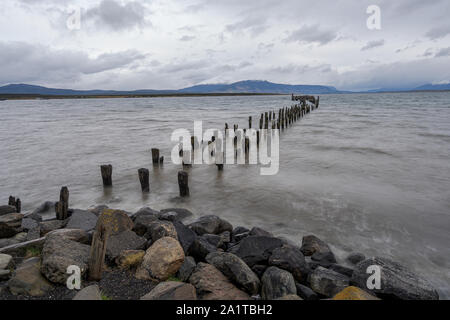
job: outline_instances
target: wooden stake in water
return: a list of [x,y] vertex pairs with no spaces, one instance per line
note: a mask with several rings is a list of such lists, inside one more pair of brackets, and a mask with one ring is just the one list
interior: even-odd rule
[[16,211],[17,213],[21,213],[21,201],[18,197],[15,203]]
[[249,116],[249,128],[252,128],[252,118],[253,117]]
[[155,148],[153,148],[151,149],[152,155],[152,159],[153,165],[158,165],[160,160],[160,150]]
[[112,165],[101,165],[101,172],[103,183],[104,186],[109,187],[107,186],[112,186]]
[[184,171],[179,171],[178,174],[178,181],[180,192],[180,196],[182,197],[186,197],[190,195],[188,183],[188,173]]
[[64,220],[68,218],[69,195],[69,191],[67,187],[62,187],[60,193],[60,201],[55,204],[55,208],[56,216],[57,220]]
[[138,171],[139,180],[141,185],[142,192],[150,192],[149,177],[149,170],[145,168],[139,168]]

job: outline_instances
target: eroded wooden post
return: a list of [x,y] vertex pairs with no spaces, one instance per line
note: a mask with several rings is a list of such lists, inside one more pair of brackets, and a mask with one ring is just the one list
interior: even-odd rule
[[158,165],[160,160],[160,150],[156,148],[152,148],[151,150],[152,154],[152,159],[153,165]]
[[8,205],[11,206],[15,206],[16,201],[15,197],[11,196],[9,196]]
[[252,118],[253,117],[249,116],[249,128],[252,128]]
[[16,202],[15,203],[16,211],[17,213],[21,213],[21,202],[20,198],[17,198]]
[[100,224],[94,232],[93,236],[90,250],[89,267],[89,279],[93,281],[100,281],[102,277],[103,268],[105,257],[106,250],[109,231],[104,225]]
[[62,187],[60,193],[60,200],[55,205],[56,216],[57,220],[63,220],[67,219],[68,215],[69,192],[69,191],[67,187]]
[[150,192],[149,177],[149,170],[145,168],[141,168],[139,169],[138,170],[139,179],[141,186],[142,192]]
[[182,197],[186,197],[190,195],[188,183],[188,173],[184,171],[179,171],[178,174],[178,181],[180,192],[180,196]]
[[110,165],[101,165],[101,172],[103,183],[104,186],[107,187],[112,186],[112,165],[108,164]]

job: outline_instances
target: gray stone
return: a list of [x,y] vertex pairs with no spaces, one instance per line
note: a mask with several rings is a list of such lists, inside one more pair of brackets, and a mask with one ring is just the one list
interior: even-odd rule
[[197,297],[195,288],[193,285],[181,282],[167,281],[158,284],[152,291],[141,298],[141,300],[197,300]]
[[28,231],[37,228],[39,226],[37,222],[36,221],[32,219],[27,217],[28,218],[23,218],[22,223],[22,227],[24,231]]
[[277,267],[289,271],[293,275],[296,280],[301,281],[306,281],[307,277],[310,272],[308,265],[302,253],[298,248],[288,245],[283,245],[282,247],[276,248],[273,251],[268,261],[269,265]]
[[223,232],[227,231],[231,232],[233,228],[231,224],[225,220],[224,220],[217,216],[213,215],[207,215],[201,217],[189,225],[191,229],[199,235],[208,234],[219,234]]
[[20,242],[13,238],[7,238],[3,239],[0,239],[0,248],[2,248],[6,247],[20,243]]
[[139,217],[142,216],[152,216],[156,218],[156,219],[159,218],[160,212],[156,210],[152,209],[148,207],[144,207],[140,209],[131,216],[132,219],[134,220]]
[[309,236],[304,236],[302,240],[302,245],[301,249],[300,249],[305,256],[310,256],[317,252],[331,252],[331,250],[327,244],[323,241],[317,237],[313,235],[307,235]]
[[186,256],[184,261],[181,267],[178,271],[176,277],[177,275],[177,278],[186,283],[194,270],[196,266],[196,263],[194,258],[190,256]]
[[347,256],[346,260],[352,264],[355,265],[362,261],[366,259],[365,255],[361,253],[352,253]]
[[72,300],[80,300],[89,301],[102,300],[101,294],[98,285],[92,285],[87,287],[86,287],[79,291]]
[[145,249],[147,240],[143,237],[139,237],[137,234],[130,230],[126,230],[118,234],[110,236],[107,241],[106,254],[107,259],[113,261],[120,255],[122,251],[127,250],[140,250]]
[[182,221],[191,216],[193,216],[192,212],[186,209],[182,208],[167,208],[169,209],[165,209],[161,210],[160,219],[172,221]]
[[157,220],[149,224],[147,228],[147,233],[150,235],[145,238],[149,238],[154,242],[161,238],[166,237],[173,237],[173,238],[178,240],[178,238],[176,230],[172,222],[168,221],[161,221]]
[[273,235],[272,233],[265,230],[261,228],[257,227],[253,227],[249,232],[249,235],[252,236],[260,236],[273,237]]
[[60,220],[52,219],[54,220],[50,220],[44,221],[39,223],[40,230],[41,232],[41,236],[43,236],[52,231],[64,228],[66,225],[68,221],[69,220]]
[[331,270],[319,266],[310,274],[309,279],[311,289],[318,293],[330,298],[347,287],[349,286],[349,278],[343,275]]
[[350,278],[351,278],[354,271],[354,269],[342,265],[336,264],[331,264],[329,267],[329,269],[344,275]]
[[206,257],[206,261],[217,268],[220,271],[232,282],[239,288],[242,289],[251,295],[259,293],[260,282],[257,276],[247,265],[244,261],[235,255],[230,253],[222,252],[215,252],[207,255]]
[[188,254],[190,248],[193,243],[197,237],[196,233],[186,226],[180,222],[176,221],[173,224],[175,228],[177,233],[178,239],[184,250],[185,254]]
[[296,282],[297,295],[301,297],[302,299],[307,300],[318,300],[319,298],[318,296],[313,290],[306,286]]
[[77,209],[74,209],[68,223],[67,222],[66,228],[71,229],[79,229],[87,231],[91,231],[92,230],[96,227],[97,219],[98,219],[96,215],[90,211],[81,210]]
[[288,295],[286,295],[282,297],[275,299],[276,300],[304,300],[297,295],[291,294]]
[[11,213],[0,216],[0,238],[8,238],[12,237],[23,230],[21,226],[22,224],[23,214],[17,213]]
[[1,207],[0,205],[0,216],[12,213],[16,213],[16,208],[13,206],[6,205],[2,205]]
[[330,251],[326,252],[316,252],[311,256],[311,260],[321,266],[325,268],[327,268],[336,263],[337,262],[335,257],[333,253]]
[[17,234],[12,238],[15,240],[19,242],[23,242],[27,240],[27,233],[25,232],[21,232]]
[[13,264],[13,259],[11,255],[4,254],[0,254],[0,270],[5,269],[6,269],[10,268]]
[[265,272],[262,278],[262,289],[261,291],[262,295],[262,299],[267,300],[272,300],[280,298],[284,296],[294,294],[296,296],[297,292],[294,279],[291,273],[276,267],[270,266]]
[[274,249],[281,247],[283,243],[280,239],[272,237],[260,236],[248,236],[239,243],[228,251],[235,254],[251,267],[257,264],[267,264],[268,260],[272,253]]
[[[395,262],[389,259],[377,257],[373,257],[358,263],[351,279],[357,286],[382,298],[392,298],[406,300],[438,300],[439,296],[436,290],[427,280],[416,274],[406,267]],[[366,285],[368,277],[372,275],[367,272],[367,267],[376,265],[380,267],[381,271],[381,288],[379,289],[368,290]]]
[[89,233],[87,231],[80,229],[60,229],[49,232],[47,235],[47,238],[60,236],[70,240],[84,244],[90,245],[91,244],[90,237]]
[[101,215],[100,214],[104,211],[102,210],[108,209],[110,208],[106,205],[96,205],[98,206],[91,207],[87,210],[89,211],[96,215],[97,217]]
[[151,239],[151,234],[149,233],[149,229],[150,227],[153,223],[158,221],[158,217],[155,215],[147,215],[141,214],[134,219],[134,224],[133,231],[137,233],[140,236],[144,236]]
[[190,247],[188,253],[188,254],[192,256],[198,261],[205,261],[206,256],[210,253],[215,252],[218,250],[216,246],[212,245],[207,239],[202,236],[200,236],[195,239],[193,243]]
[[41,275],[40,268],[40,257],[35,257],[26,260],[21,263],[14,272],[11,278],[8,283],[9,289],[12,294],[17,295],[42,296],[45,294],[54,287]]

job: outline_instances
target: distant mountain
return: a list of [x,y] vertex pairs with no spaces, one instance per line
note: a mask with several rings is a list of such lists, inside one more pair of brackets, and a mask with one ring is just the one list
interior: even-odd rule
[[426,84],[413,89],[415,91],[439,91],[450,90],[450,83],[446,84]]

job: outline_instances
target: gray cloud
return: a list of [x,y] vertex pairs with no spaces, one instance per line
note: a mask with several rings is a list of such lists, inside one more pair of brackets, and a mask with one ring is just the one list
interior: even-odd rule
[[194,36],[185,35],[183,36],[178,40],[182,41],[186,41],[185,42],[194,40],[195,39],[197,38]]
[[305,25],[298,29],[292,32],[285,40],[285,42],[313,43],[317,43],[321,45],[324,45],[336,39],[337,35],[336,31],[329,29],[323,29],[318,23],[313,25]]
[[435,55],[435,57],[445,57],[450,56],[450,47],[448,47],[446,48],[440,49]]
[[369,41],[366,45],[361,48],[361,51],[365,51],[370,49],[383,46],[385,44],[385,40],[383,39],[379,40]]
[[429,39],[434,40],[440,39],[450,34],[450,25],[446,25],[448,26],[441,26],[435,27],[431,29],[425,34]]
[[232,24],[228,24],[225,29],[227,32],[236,33],[248,32],[253,38],[264,32],[268,27],[264,18],[255,16],[256,17],[248,17],[242,20]]

